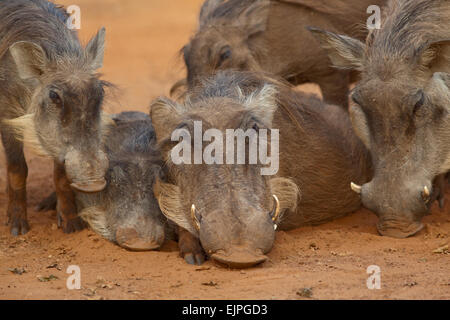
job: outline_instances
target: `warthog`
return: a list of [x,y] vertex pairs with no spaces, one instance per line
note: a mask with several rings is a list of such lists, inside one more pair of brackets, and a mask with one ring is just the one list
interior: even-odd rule
[[127,112],[114,116],[115,124],[107,128],[105,151],[108,157],[110,166],[106,174],[107,186],[103,191],[91,194],[76,192],[76,203],[81,217],[88,222],[92,229],[106,238],[129,250],[149,250],[158,249],[163,243],[167,236],[169,239],[171,230],[167,220],[162,214],[154,197],[152,188],[155,178],[164,179],[161,154],[156,145],[155,135],[150,118],[146,114],[137,112],[131,113]]
[[[151,105],[151,117],[167,168],[169,183],[157,182],[153,190],[164,215],[199,239],[205,251],[212,259],[233,267],[248,267],[264,261],[274,242],[274,223],[284,230],[311,224],[318,224],[354,211],[360,207],[360,199],[348,186],[353,179],[360,183],[369,180],[371,176],[370,159],[364,146],[354,134],[347,113],[339,107],[325,104],[316,97],[297,92],[277,81],[250,72],[221,71],[190,93],[183,105],[162,97]],[[261,138],[260,129],[279,129],[279,169],[276,175],[261,175],[261,169],[265,167],[260,160],[257,164],[230,164],[217,156],[218,148],[214,151],[217,161],[211,164],[175,164],[172,153],[178,145],[178,141],[172,141],[172,132],[181,128],[197,139],[195,126],[200,120],[204,130],[214,129],[223,134],[223,140],[228,129],[247,131],[252,128]],[[211,152],[210,138],[204,138],[201,147],[204,153]],[[277,141],[271,138],[268,147],[272,156],[276,156],[272,148]],[[242,146],[247,150],[251,147],[247,138]],[[231,149],[226,148],[227,158]],[[251,156],[246,152],[245,160]],[[275,131],[270,134],[274,138]]]
[[[350,80],[350,71],[333,69],[326,54],[315,41],[311,34],[306,30],[306,26],[313,25],[364,39],[367,34],[365,24],[368,17],[367,8],[371,5],[382,5],[387,0],[335,0],[331,1],[321,0],[228,0],[206,0],[202,7],[199,19],[199,29],[182,51],[187,71],[187,83],[189,88],[194,87],[202,77],[210,75],[219,70],[228,69],[258,71],[263,71],[284,78],[294,85],[310,82],[317,83],[321,89],[326,102],[336,104],[348,108],[348,88]],[[184,82],[180,81],[172,89],[172,93]]]
[[82,221],[77,217],[71,187],[84,192],[102,191],[106,184],[104,177],[108,164],[106,156],[101,149],[101,107],[106,83],[100,80],[96,70],[102,66],[104,52],[105,30],[101,29],[90,41],[84,50],[77,38],[77,34],[66,27],[67,15],[63,9],[45,0],[12,0],[0,2],[0,115],[2,139],[7,159],[7,190],[9,196],[7,213],[11,234],[15,235],[28,233],[29,228],[27,217],[26,190],[27,167],[23,151],[23,141],[29,142],[40,152],[55,160],[55,183],[58,196],[58,211],[64,220],[63,232],[72,232],[83,227]]
[[[351,96],[354,103],[349,109],[355,131],[369,149],[374,163],[374,179],[363,186],[353,184],[352,188],[361,195],[363,205],[375,212],[379,217],[378,230],[383,235],[401,238],[413,235],[423,228],[421,218],[427,213],[432,202],[442,191],[442,187],[433,186],[433,181],[438,175],[445,174],[450,168],[450,107],[448,91],[448,76],[436,71],[450,72],[450,0],[403,0],[390,2],[382,22],[381,29],[370,33],[365,44],[356,39],[319,30],[313,30],[327,50],[334,65],[343,68],[353,68],[362,71],[362,78],[353,91]],[[444,180],[441,175],[438,179],[442,184]]]
[[[105,144],[104,148],[109,161],[109,168],[105,176],[107,183],[106,187],[103,191],[96,193],[89,193],[75,192],[76,204],[82,219],[88,223],[93,230],[107,239],[129,250],[138,251],[158,249],[166,239],[174,239],[174,226],[162,214],[153,193],[152,187],[156,177],[165,181],[165,175],[162,170],[163,166],[161,154],[156,145],[156,139],[151,120],[147,114],[140,112],[124,112],[112,116],[113,122],[105,128]],[[54,193],[41,202],[39,206],[40,211],[56,209],[56,194]]]

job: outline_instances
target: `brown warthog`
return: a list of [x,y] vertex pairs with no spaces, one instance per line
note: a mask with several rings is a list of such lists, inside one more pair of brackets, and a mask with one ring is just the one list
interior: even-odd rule
[[438,177],[441,187],[432,184],[437,176],[446,173],[450,168],[450,105],[444,80],[449,77],[435,71],[450,72],[450,0],[401,0],[390,3],[383,18],[381,28],[370,33],[365,44],[355,39],[319,30],[313,30],[329,53],[331,60],[337,67],[352,68],[362,71],[362,78],[353,91],[352,96],[353,104],[349,109],[355,131],[370,150],[374,163],[374,179],[361,187],[353,183],[352,188],[361,195],[363,204],[379,216],[378,229],[381,234],[400,238],[410,236],[421,230],[423,226],[421,219],[427,213],[432,202],[442,192],[443,177]]
[[[335,0],[331,1],[321,0],[289,0],[285,1],[275,0],[206,0],[202,7],[199,19],[199,29],[190,41],[182,50],[187,71],[187,85],[191,88],[197,84],[203,76],[208,76],[219,70],[228,69],[258,71],[263,71],[284,78],[294,85],[310,82],[317,83],[321,89],[326,102],[344,106],[347,110],[348,102],[348,89],[350,78],[350,71],[333,69],[325,52],[316,42],[306,27],[312,25],[364,39],[367,34],[365,24],[368,17],[367,10],[370,5],[382,5],[387,0]],[[180,82],[173,87],[173,92],[183,82]]]
[[152,190],[153,184],[156,177],[163,179],[161,154],[156,146],[156,139],[150,118],[144,113],[132,112],[114,115],[115,124],[110,125],[105,141],[105,151],[109,159],[110,167],[106,174],[107,186],[103,191],[91,194],[76,192],[77,207],[80,211],[80,215],[97,233],[127,249],[136,251],[157,249],[162,245],[166,237],[170,238],[170,226],[166,218],[162,215]]
[[[163,97],[154,102],[151,108],[151,116],[158,142],[161,147],[168,171],[168,183],[158,182],[153,189],[162,211],[168,218],[198,238],[207,254],[215,260],[233,267],[248,267],[264,261],[274,242],[274,222],[283,230],[310,224],[318,224],[354,211],[360,207],[360,199],[347,185],[354,179],[360,183],[371,179],[370,161],[366,149],[353,132],[348,115],[342,108],[332,105],[326,105],[316,97],[297,92],[277,81],[250,72],[220,71],[189,95],[184,106]],[[252,132],[262,141],[268,144],[259,146],[259,160],[251,164],[250,160],[255,154],[250,151],[241,158],[242,162],[229,162],[235,155],[233,150],[251,149]],[[192,157],[197,164],[190,164],[191,154],[182,152],[185,162],[175,158],[180,146],[178,139],[179,129],[186,136],[194,137]],[[229,130],[250,134],[247,140],[232,139],[226,148],[211,147],[228,139]],[[262,159],[263,150],[270,150],[271,161]],[[268,169],[268,162],[275,170],[262,176],[262,169]],[[205,157],[209,154],[214,154],[215,161],[208,163]],[[263,129],[279,129],[279,141],[275,130],[269,130],[270,139]],[[197,156],[203,154],[205,161],[199,163]],[[228,160],[224,165],[223,152]],[[279,169],[275,166],[279,155]],[[198,129],[199,121],[203,129]]]
[[[165,176],[162,170],[163,165],[160,151],[157,147],[154,130],[150,119],[147,114],[139,112],[125,112],[111,116],[113,120],[106,128],[105,143],[104,148],[109,161],[109,168],[105,176],[107,184],[104,190],[96,193],[75,192],[75,197],[80,217],[86,221],[94,231],[111,241],[129,250],[138,251],[158,249],[166,239],[173,238],[173,225],[162,215],[152,190],[155,177],[164,180]],[[54,193],[39,206],[42,211],[56,208],[56,196]]]
[[96,192],[102,190],[106,183],[104,176],[108,166],[107,158],[100,148],[102,123],[101,111],[105,82],[101,81],[95,71],[103,64],[105,30],[101,29],[98,33],[87,45],[85,49],[81,46],[76,33],[66,27],[67,15],[63,9],[45,0],[10,0],[0,2],[0,115],[2,139],[7,159],[8,185],[8,220],[12,235],[24,234],[30,229],[27,220],[26,189],[27,167],[23,152],[23,140],[29,142],[38,150],[55,160],[55,181],[58,198],[58,212],[64,220],[64,232],[72,232],[83,227],[82,221],[77,217],[71,187],[84,192]]

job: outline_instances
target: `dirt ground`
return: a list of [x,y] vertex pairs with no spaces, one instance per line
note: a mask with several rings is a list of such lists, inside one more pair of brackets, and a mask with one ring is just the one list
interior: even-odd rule
[[[450,243],[450,194],[443,211],[435,206],[432,215],[425,217],[426,228],[414,237],[402,240],[380,237],[375,230],[376,216],[364,209],[347,217],[316,227],[307,227],[289,232],[278,232],[274,248],[268,255],[270,260],[260,266],[245,270],[228,270],[208,260],[202,267],[188,265],[178,256],[177,243],[169,242],[158,252],[129,252],[103,239],[90,230],[68,235],[56,228],[55,212],[40,213],[34,212],[34,206],[52,191],[51,164],[49,160],[36,157],[27,152],[29,168],[28,191],[28,213],[31,230],[27,235],[13,238],[5,224],[7,199],[4,192],[0,192],[0,299],[418,299],[450,299],[450,255],[447,249],[436,250]],[[105,109],[110,112],[129,110],[147,111],[150,100],[158,95],[167,94],[171,85],[183,75],[183,67],[178,52],[195,29],[198,11],[202,0],[77,0],[82,15],[81,38],[86,42],[101,25],[107,28],[107,48],[103,72],[104,78],[116,84],[120,88],[109,100]],[[78,265],[81,271],[81,290],[68,290],[66,286],[68,265]],[[381,290],[369,290],[365,282],[369,276],[366,271],[371,264],[381,268]],[[5,190],[5,170],[3,161],[0,166],[0,190]],[[314,86],[304,86],[304,90],[317,91]],[[72,4],[71,0],[59,1],[66,5]]]

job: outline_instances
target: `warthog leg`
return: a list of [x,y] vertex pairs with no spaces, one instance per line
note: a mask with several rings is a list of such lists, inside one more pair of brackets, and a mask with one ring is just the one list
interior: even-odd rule
[[6,129],[2,131],[2,140],[5,151],[7,163],[7,191],[8,195],[7,218],[8,218],[7,222],[10,226],[10,231],[13,236],[16,236],[20,234],[25,234],[29,231],[29,227],[27,219],[27,205],[26,182],[28,170],[23,151],[23,143],[19,141],[9,132]]
[[178,243],[180,252],[180,256],[184,258],[187,263],[193,265],[201,265],[205,261],[205,257],[203,249],[200,244],[199,239],[194,236],[186,230],[178,226]]
[[447,188],[447,184],[448,182],[446,178],[446,174],[442,174],[438,176],[434,179],[433,186],[433,192],[431,200],[430,204],[437,200],[439,204],[439,208],[443,209],[445,204],[445,193]]
[[64,233],[72,233],[83,229],[87,226],[82,219],[78,216],[77,211],[75,200],[75,196],[70,186],[70,182],[66,176],[65,170],[63,165],[55,162],[54,165],[54,181],[57,199],[57,206],[58,226],[62,227]]

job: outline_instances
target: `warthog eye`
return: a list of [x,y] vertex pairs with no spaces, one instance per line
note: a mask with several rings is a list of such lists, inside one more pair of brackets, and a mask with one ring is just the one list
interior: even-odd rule
[[62,101],[58,93],[53,90],[50,90],[49,93],[49,97],[54,104],[59,105],[60,105]]
[[416,95],[417,99],[418,99],[414,106],[413,113],[416,114],[419,109],[424,105],[425,99],[424,92],[421,90],[419,90]]
[[218,66],[220,66],[224,61],[228,59],[232,56],[232,52],[230,47],[228,46],[226,46],[221,49],[221,51]]
[[356,104],[360,106],[361,106],[360,98],[358,94],[356,92],[352,94],[351,97],[352,101]]

